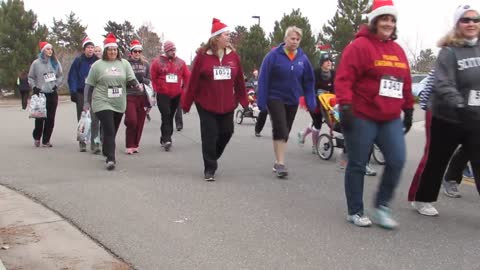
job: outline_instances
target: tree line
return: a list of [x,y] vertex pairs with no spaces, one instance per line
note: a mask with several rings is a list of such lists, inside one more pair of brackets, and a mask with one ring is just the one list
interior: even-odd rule
[[[38,41],[46,40],[52,44],[66,75],[74,58],[80,53],[82,41],[86,35],[86,27],[73,11],[62,19],[53,18],[53,23],[50,28],[38,22],[36,14],[31,10],[25,10],[23,0],[7,0],[1,2],[0,9],[0,88],[14,89],[18,73],[24,70],[28,71],[30,63],[38,56]],[[295,25],[303,29],[303,36],[300,46],[308,56],[314,66],[318,66],[321,51],[326,50],[334,56],[337,65],[343,50],[354,37],[361,24],[367,23],[366,18],[362,15],[368,13],[369,0],[337,0],[337,10],[333,17],[324,24],[320,33],[314,34],[308,18],[302,15],[300,9],[292,9],[291,14],[284,14],[280,20],[274,22],[273,30],[268,36],[263,28],[257,23],[248,29],[243,26],[236,26],[232,34],[232,44],[237,50],[241,58],[242,64],[246,73],[250,73],[254,69],[258,69],[266,53],[274,47],[283,42],[285,30],[288,26]],[[125,55],[128,50],[128,46],[133,39],[138,39],[143,43],[144,55],[149,61],[159,54],[162,48],[162,40],[154,30],[151,24],[147,23],[136,28],[128,21],[120,22],[109,21],[104,25],[105,35],[112,31],[117,37],[120,51]],[[410,57],[412,69],[417,72],[427,72],[432,66],[436,58],[431,49],[425,49],[417,55],[414,51]]]

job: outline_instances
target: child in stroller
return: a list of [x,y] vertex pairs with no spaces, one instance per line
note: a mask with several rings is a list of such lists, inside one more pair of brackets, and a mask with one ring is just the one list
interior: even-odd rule
[[[315,144],[313,148],[319,157],[324,160],[329,160],[333,155],[335,147],[342,149],[342,155],[340,165],[341,169],[345,168],[346,162],[346,153],[347,153],[343,135],[341,130],[338,104],[336,102],[336,95],[326,91],[318,91],[319,111],[323,118],[322,122],[326,124],[329,129],[327,133],[320,133],[314,134],[312,131],[312,136],[318,136],[315,141],[312,137],[312,140]],[[383,159],[383,158],[377,148],[374,149],[372,154],[377,163],[381,164]],[[366,167],[366,176],[372,176],[376,175],[376,171],[367,164]],[[301,135],[299,132],[299,139]]]
[[235,116],[237,125],[242,123],[244,118],[252,118],[255,124],[259,112],[255,90],[252,88],[247,88],[247,96],[249,103],[248,107],[244,109],[239,109],[237,110]]

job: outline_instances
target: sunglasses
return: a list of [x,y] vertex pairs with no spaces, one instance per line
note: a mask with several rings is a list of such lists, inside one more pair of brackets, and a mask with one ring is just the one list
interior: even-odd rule
[[463,17],[459,19],[459,22],[464,23],[462,24],[467,24],[471,22],[476,23],[480,23],[480,17]]
[[132,53],[142,53],[142,50],[133,50]]

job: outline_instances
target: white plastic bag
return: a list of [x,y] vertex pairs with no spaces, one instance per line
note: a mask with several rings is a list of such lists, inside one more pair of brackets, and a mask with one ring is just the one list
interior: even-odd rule
[[82,112],[81,117],[78,123],[77,128],[77,140],[80,142],[88,143],[90,141],[91,131],[91,121],[92,123],[90,112],[89,110]]
[[47,116],[46,103],[46,98],[45,94],[41,93],[37,95],[35,94],[31,96],[31,98],[28,106],[29,118],[46,118]]
[[152,86],[147,84],[143,84],[144,86],[144,91],[146,95],[149,102],[150,107],[155,107],[156,105],[156,96]]

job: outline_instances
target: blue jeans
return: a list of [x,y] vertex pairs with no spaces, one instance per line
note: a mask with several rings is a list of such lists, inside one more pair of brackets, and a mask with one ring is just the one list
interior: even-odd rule
[[399,182],[406,157],[406,149],[403,131],[403,124],[400,118],[386,122],[379,122],[358,118],[354,118],[351,130],[344,133],[348,151],[348,161],[345,173],[345,191],[349,215],[359,214],[362,215],[364,211],[363,198],[365,167],[369,159],[369,155],[374,143],[378,145],[385,158],[386,164],[376,196],[375,203],[375,207],[382,206],[388,207],[389,203],[393,197],[394,191]]

